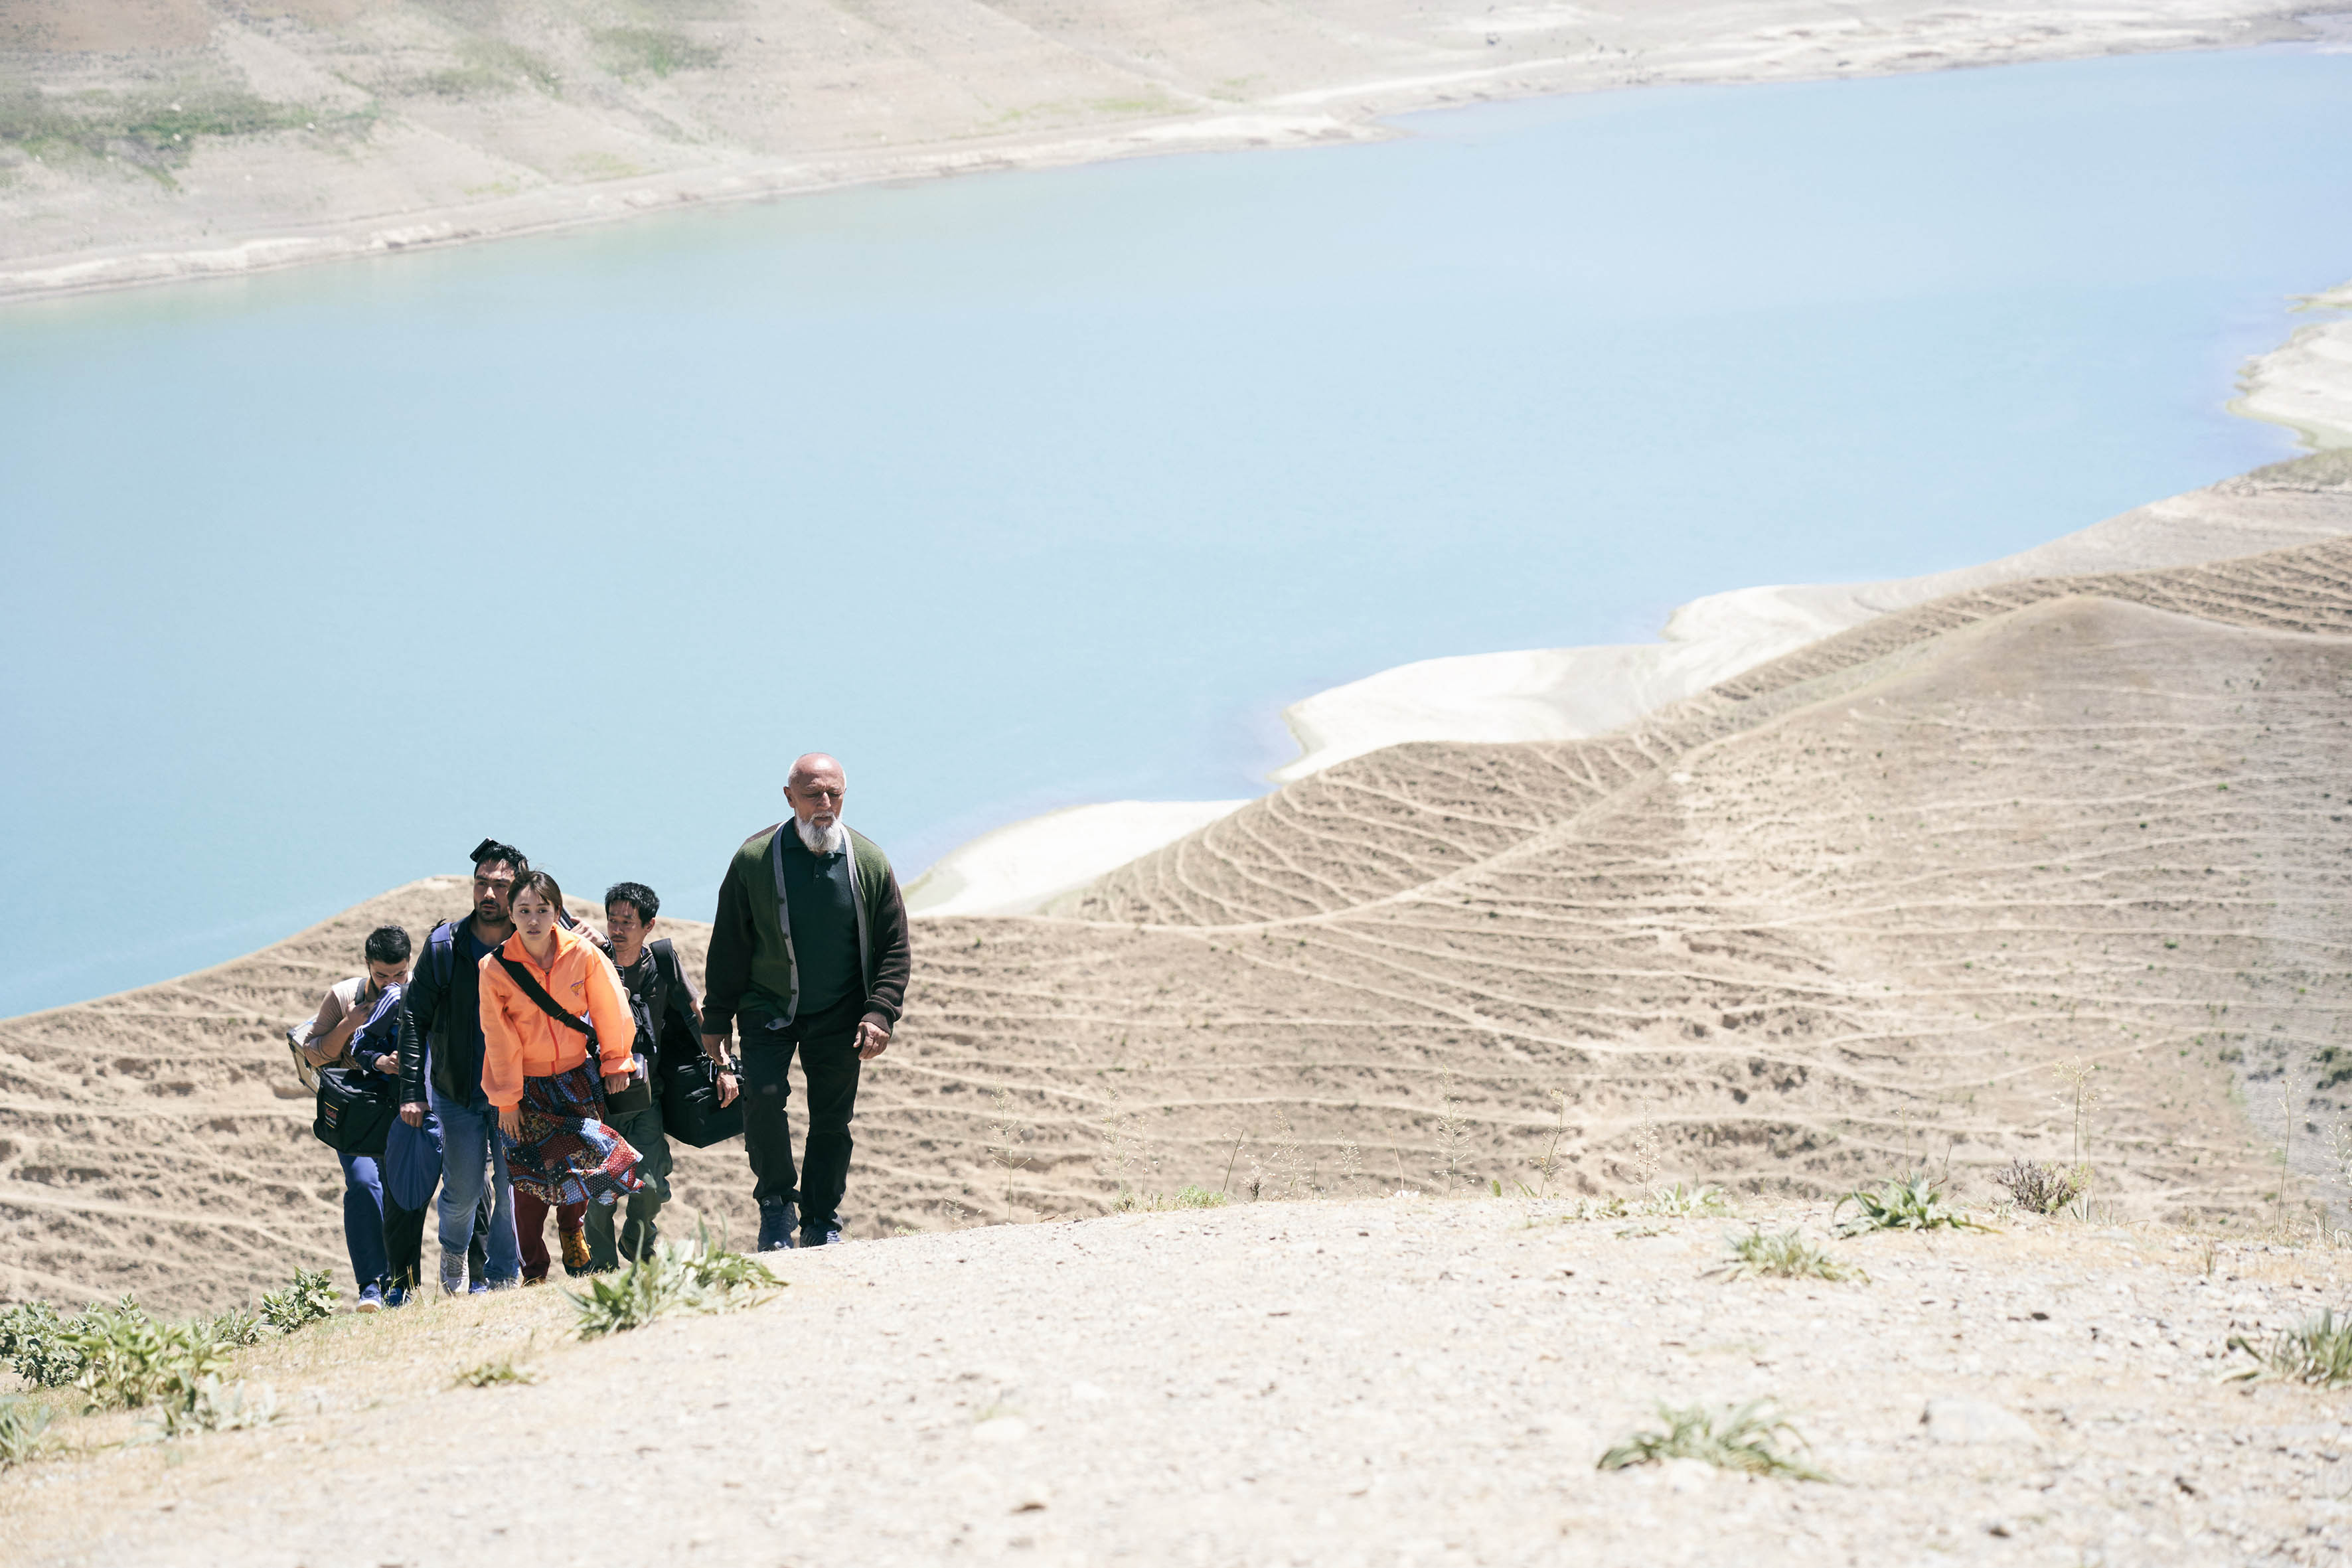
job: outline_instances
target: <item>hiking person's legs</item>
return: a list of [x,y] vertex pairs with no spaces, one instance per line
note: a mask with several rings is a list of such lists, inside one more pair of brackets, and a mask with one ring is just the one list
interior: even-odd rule
[[545,1228],[549,1207],[543,1199],[524,1187],[517,1187],[513,1192],[521,1278],[527,1285],[544,1280],[552,1267],[546,1242]]
[[603,1271],[651,1253],[659,1237],[655,1218],[669,1194],[668,1176],[673,1163],[657,1104],[611,1121],[613,1130],[640,1153],[635,1173],[645,1182],[644,1190],[628,1197],[624,1205],[590,1205],[585,1224],[591,1270]]
[[455,1260],[469,1252],[479,1208],[487,1196],[490,1201],[483,1277],[494,1285],[516,1281],[521,1268],[514,1218],[512,1189],[507,1176],[503,1144],[498,1134],[494,1112],[485,1104],[478,1108],[464,1107],[432,1092],[431,1102],[443,1131],[443,1185],[436,1205],[445,1287],[453,1282]]
[[845,1192],[854,1144],[850,1128],[862,1065],[854,1018],[847,1028],[812,1035],[801,1042],[800,1054],[806,1089],[808,1129],[799,1183],[800,1219],[803,1246],[838,1228],[839,1205]]
[[789,1071],[794,1044],[781,1030],[752,1037],[748,1030],[742,1051],[741,1104],[743,1108],[745,1153],[754,1177],[754,1197],[761,1211],[760,1249],[793,1246],[796,1228],[796,1173],[788,1110],[790,1094]]
[[383,1198],[377,1160],[373,1156],[339,1153],[344,1182],[342,1214],[347,1252],[360,1293],[379,1289],[388,1268],[384,1242]]

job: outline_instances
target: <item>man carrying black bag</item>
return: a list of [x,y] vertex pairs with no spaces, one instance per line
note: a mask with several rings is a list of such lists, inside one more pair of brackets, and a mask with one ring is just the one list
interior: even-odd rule
[[313,1134],[336,1150],[344,1177],[343,1221],[347,1250],[359,1294],[357,1310],[369,1313],[383,1306],[387,1270],[380,1160],[394,1115],[401,1030],[406,1018],[401,1001],[410,976],[411,942],[404,928],[387,925],[372,931],[364,942],[365,973],[340,982],[329,991],[307,1029],[297,1028],[290,1037],[304,1064],[313,1069],[320,1100]]
[[[672,1160],[665,1126],[695,1108],[687,1104],[698,1068],[708,1079],[699,1037],[698,1000],[669,941],[650,936],[660,906],[656,894],[643,883],[623,881],[608,889],[605,900],[610,956],[630,1003],[640,1045],[639,1081],[607,1100],[606,1122],[641,1156],[635,1172],[646,1184],[625,1201],[625,1219],[619,1218],[622,1204],[590,1204],[585,1221],[591,1271],[606,1270],[651,1253],[658,1239],[656,1215],[668,1196]],[[734,1100],[734,1079],[728,1074],[716,1082],[721,1104]],[[686,1141],[699,1146],[718,1140],[698,1125],[687,1131]]]

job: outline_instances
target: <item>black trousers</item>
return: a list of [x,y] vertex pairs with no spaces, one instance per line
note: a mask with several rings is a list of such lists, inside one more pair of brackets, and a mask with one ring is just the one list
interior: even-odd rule
[[[414,1288],[421,1278],[422,1238],[427,1217],[434,1213],[434,1198],[429,1194],[423,1207],[413,1210],[403,1208],[387,1194],[383,1202],[383,1237],[389,1265],[389,1278],[396,1284]],[[487,1236],[492,1211],[492,1194],[487,1188],[477,1215],[468,1248],[469,1279],[485,1278]]]
[[[778,1029],[747,1019],[742,1031],[744,1136],[757,1200],[763,1205],[790,1201],[797,1203],[803,1229],[819,1229],[837,1222],[854,1145],[850,1129],[862,1063],[856,1052],[856,1029],[864,1015],[864,997],[855,994],[840,1005]],[[808,1129],[800,1170],[795,1172],[788,1111],[790,1063],[797,1050],[806,1081]]]

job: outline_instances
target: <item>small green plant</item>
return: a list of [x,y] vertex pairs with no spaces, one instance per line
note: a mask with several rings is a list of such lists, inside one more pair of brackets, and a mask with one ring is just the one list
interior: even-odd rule
[[2053,1163],[2035,1162],[2019,1158],[1991,1179],[2011,1194],[2017,1207],[2042,1215],[2054,1215],[2082,1195],[2089,1184],[2090,1173],[2086,1166],[2065,1167]]
[[1798,1226],[1768,1236],[1754,1226],[1746,1234],[1726,1233],[1727,1254],[1721,1270],[1727,1279],[1752,1277],[1788,1278],[1815,1278],[1832,1281],[1853,1280],[1867,1283],[1869,1276],[1861,1268],[1840,1261],[1807,1239]]
[[1139,1212],[1223,1207],[1229,1202],[1225,1194],[1189,1184],[1173,1194],[1152,1193],[1123,1193],[1118,1206],[1124,1211]]
[[2287,1382],[2333,1388],[2352,1384],[2352,1316],[2338,1321],[2330,1309],[2293,1330],[2281,1332],[2267,1349],[2258,1348],[2242,1336],[2231,1336],[2227,1342],[2227,1349],[2252,1357],[2254,1364],[2231,1374],[2230,1381]]
[[1458,1184],[1467,1179],[1466,1163],[1474,1133],[1456,1091],[1457,1080],[1450,1070],[1442,1077],[1438,1120],[1436,1124],[1437,1157],[1432,1171],[1442,1191],[1450,1192]]
[[268,1385],[250,1385],[241,1382],[224,1386],[216,1375],[205,1375],[194,1384],[184,1401],[167,1402],[161,1406],[159,1421],[151,1430],[163,1438],[179,1437],[198,1432],[247,1430],[267,1425],[277,1418],[277,1395]]
[[0,1395],[0,1470],[35,1458],[47,1445],[47,1430],[55,1412],[47,1405],[21,1394]]
[[1783,1441],[1801,1450],[1806,1447],[1801,1435],[1766,1400],[1712,1412],[1705,1406],[1656,1406],[1663,1430],[1639,1430],[1601,1456],[1596,1468],[1607,1471],[1675,1458],[1694,1459],[1723,1468],[1760,1475],[1778,1475],[1803,1480],[1826,1481],[1829,1476],[1783,1451]]
[[260,1343],[268,1331],[268,1326],[253,1314],[241,1309],[231,1308],[204,1321],[205,1328],[212,1337],[225,1344],[236,1347],[247,1347]]
[[292,1333],[309,1322],[332,1316],[340,1295],[323,1270],[298,1270],[287,1289],[265,1294],[260,1302],[260,1318],[281,1333]]
[[996,1119],[990,1124],[990,1138],[984,1147],[991,1160],[1003,1171],[1005,1182],[1003,1198],[1005,1223],[1011,1224],[1015,1175],[1033,1163],[1033,1157],[1022,1146],[1029,1137],[1029,1129],[1016,1126],[1013,1108],[1009,1091],[1000,1086],[991,1097]]
[[47,1300],[34,1300],[0,1310],[0,1359],[28,1384],[43,1387],[58,1387],[72,1383],[81,1371],[81,1357],[70,1341],[77,1320],[62,1319]]
[[1636,1212],[1660,1217],[1686,1217],[1724,1213],[1727,1207],[1727,1196],[1720,1188],[1703,1184],[1688,1189],[1678,1181],[1671,1185],[1654,1188],[1642,1203]]
[[662,1242],[654,1254],[635,1259],[624,1271],[591,1278],[589,1294],[564,1293],[578,1310],[577,1332],[583,1340],[638,1329],[670,1312],[719,1313],[756,1304],[767,1291],[783,1285],[762,1263],[743,1255],[711,1247],[706,1225],[692,1242]]
[[510,1357],[493,1361],[486,1361],[456,1373],[452,1386],[485,1387],[509,1384],[528,1384],[538,1381],[538,1373],[527,1366],[518,1366]]
[[[1832,1221],[1840,1236],[1854,1236],[1885,1229],[1930,1230],[1943,1228],[1987,1230],[1990,1229],[1944,1203],[1941,1183],[1921,1171],[1906,1176],[1888,1179],[1879,1190],[1857,1189],[1843,1196],[1832,1210]],[[1849,1204],[1856,1207],[1854,1215],[1838,1220]]]
[[719,64],[722,50],[701,44],[677,31],[642,27],[617,27],[600,30],[592,35],[614,74],[626,76],[646,71],[663,79],[680,69],[708,69]]
[[230,1345],[215,1338],[209,1321],[166,1323],[156,1321],[126,1295],[113,1309],[94,1305],[77,1319],[68,1342],[80,1357],[81,1370],[75,1380],[91,1409],[112,1406],[137,1407],[152,1403],[186,1408],[203,1380],[228,1368]]

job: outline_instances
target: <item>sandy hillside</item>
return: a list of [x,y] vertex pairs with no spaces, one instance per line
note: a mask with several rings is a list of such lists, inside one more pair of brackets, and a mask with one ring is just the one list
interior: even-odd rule
[[524,7],[478,0],[0,0],[0,295],[98,287],[448,243],[672,206],[877,179],[1193,149],[1296,143],[1376,135],[1375,114],[1478,98],[1668,83],[1854,75],[2137,50],[2227,47],[2312,36],[2315,24],[2269,0],[2149,0],[2117,7],[2054,7],[2028,2],[1613,0],[1577,5],[1306,0],[1275,8],[1238,0],[842,5],[802,0],[554,0]]
[[[2052,1568],[2339,1563],[2352,1538],[2343,1471],[2352,1443],[2340,1393],[2224,1384],[2233,1333],[2262,1339],[2345,1299],[2345,1256],[2053,1222],[2013,1223],[1999,1235],[1882,1237],[1832,1245],[1868,1282],[1727,1280],[1714,1274],[1728,1219],[1574,1222],[1556,1201],[1295,1203],[972,1230],[778,1256],[790,1287],[764,1307],[576,1344],[554,1291],[340,1320],[242,1355],[237,1375],[275,1388],[281,1417],[270,1427],[44,1460],[0,1476],[0,1557],[16,1563],[276,1568],[647,1561],[763,1564],[1999,1564]],[[1597,1458],[1654,1417],[1654,1403],[1723,1405],[1774,1397],[1810,1447],[1790,1450],[1835,1480],[1748,1479],[1693,1462],[1601,1473]],[[451,1387],[457,1370],[510,1357],[540,1375],[531,1386]],[[132,1418],[64,1421],[77,1444],[131,1435]],[[1756,1214],[1821,1236],[1824,1205]]]
[[[1348,1194],[1522,1182],[1549,1148],[1569,1192],[1622,1186],[1653,1123],[1664,1171],[1761,1193],[1818,1195],[1926,1157],[1975,1194],[2012,1156],[2072,1157],[2053,1064],[2096,1065],[2084,1126],[2102,1201],[2122,1216],[2242,1226],[2273,1214],[2290,1074],[2295,1202],[2330,1192],[2322,1138],[2352,1077],[2344,890],[2352,838],[2352,543],[2339,541],[2189,568],[2008,583],[1891,615],[1771,663],[1614,736],[1578,742],[1400,746],[1331,767],[1107,878],[1051,917],[922,920],[907,1023],[863,1095],[848,1219],[856,1234],[1100,1211],[1118,1187]],[[420,883],[221,969],[97,1002],[0,1022],[0,1293],[75,1299],[129,1289],[173,1307],[236,1300],[298,1262],[341,1264],[335,1169],[289,1088],[278,1026],[342,972],[378,918],[422,927],[463,901],[454,883]],[[2352,458],[2334,454],[2258,472],[2242,485],[2352,511]],[[746,1176],[733,1145],[685,1162],[681,1193],[744,1232]]]

